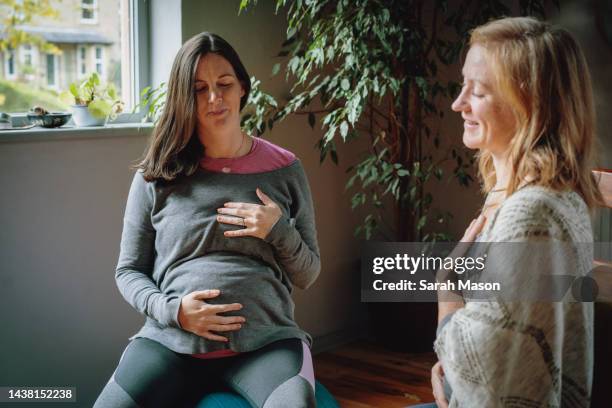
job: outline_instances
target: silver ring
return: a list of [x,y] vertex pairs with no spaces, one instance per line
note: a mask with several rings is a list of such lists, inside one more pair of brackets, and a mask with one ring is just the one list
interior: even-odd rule
[[245,220],[244,218],[241,218],[241,222],[243,227],[246,227]]

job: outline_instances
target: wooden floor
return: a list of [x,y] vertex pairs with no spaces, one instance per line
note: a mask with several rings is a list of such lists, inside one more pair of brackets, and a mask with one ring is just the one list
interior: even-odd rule
[[314,356],[314,366],[317,380],[321,382],[335,397],[343,408],[388,408],[403,407],[424,402],[433,402],[430,381],[430,370],[437,359],[434,353],[411,354],[388,351],[379,346],[364,341],[349,344],[328,352],[321,353]]

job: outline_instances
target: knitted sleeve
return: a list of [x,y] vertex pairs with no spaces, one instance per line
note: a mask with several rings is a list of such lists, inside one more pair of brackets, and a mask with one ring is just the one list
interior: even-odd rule
[[265,239],[274,247],[277,260],[290,280],[292,284],[302,289],[308,288],[316,279],[320,271],[320,256],[316,232],[314,210],[309,184],[301,164],[298,164],[295,179],[291,183],[291,193],[293,197],[293,203],[290,214],[284,215],[279,219]]
[[155,260],[155,241],[156,233],[151,222],[151,212],[153,204],[153,188],[152,183],[147,183],[138,171],[134,176],[129,193],[125,213],[118,263],[116,269],[115,278],[119,291],[129,304],[141,313],[158,321],[161,325],[179,327],[178,318],[178,312],[180,305],[180,298],[168,296],[162,293],[152,278],[152,274]]
[[[509,299],[494,301],[468,301],[465,307],[457,311],[441,329],[435,342],[435,349],[442,364],[446,378],[452,389],[450,406],[557,406],[588,407],[590,394],[589,361],[592,357],[592,347],[589,343],[589,331],[592,326],[592,310],[584,303],[516,301]],[[556,245],[545,245],[553,241],[567,241],[575,238],[588,220],[588,215],[563,211],[563,204],[559,207],[559,197],[534,193],[509,198],[500,210],[487,238],[489,242],[500,243],[498,253],[488,253],[486,272],[497,276],[507,283],[520,287],[528,273],[535,277],[552,274],[573,275],[589,267],[587,257],[564,258],[567,254],[558,253]]]

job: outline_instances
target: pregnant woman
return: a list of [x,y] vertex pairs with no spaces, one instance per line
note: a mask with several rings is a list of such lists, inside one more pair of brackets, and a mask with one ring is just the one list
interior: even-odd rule
[[301,164],[293,154],[266,141],[245,134],[240,127],[240,112],[247,100],[250,89],[249,75],[232,47],[217,35],[204,32],[186,42],[176,56],[169,79],[166,107],[153,132],[151,143],[133,179],[126,208],[116,279],[120,292],[133,307],[146,316],[145,325],[130,340],[111,379],[98,398],[95,407],[164,407],[191,406],[211,390],[227,386],[241,395],[254,407],[311,407],[315,405],[313,372],[309,346],[312,339],[294,321],[291,287],[308,288],[320,272],[320,261],[309,185]]

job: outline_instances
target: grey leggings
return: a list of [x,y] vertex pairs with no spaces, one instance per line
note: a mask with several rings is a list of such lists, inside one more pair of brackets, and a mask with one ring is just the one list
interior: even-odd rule
[[144,338],[135,338],[127,347],[112,377],[97,399],[94,408],[174,407],[194,407],[208,392],[231,389],[246,399],[255,408],[300,407],[308,408],[316,406],[313,385],[299,374],[303,363],[303,345],[300,339],[290,339],[274,342],[258,350],[229,357],[214,359],[200,359],[174,352],[154,341]]

